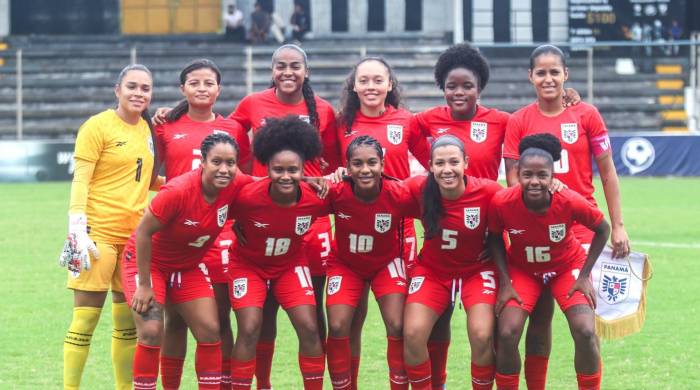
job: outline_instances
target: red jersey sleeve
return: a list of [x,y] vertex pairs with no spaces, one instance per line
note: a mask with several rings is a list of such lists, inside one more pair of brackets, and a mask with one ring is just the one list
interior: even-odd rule
[[422,200],[422,189],[428,177],[424,175],[417,176],[407,179],[403,182],[405,190],[404,209],[404,216],[407,217],[420,219],[422,216],[421,208]]
[[500,212],[501,202],[502,204],[500,195],[495,195],[492,200],[489,206],[488,213],[488,229],[489,233],[494,234],[501,234],[504,229],[503,219]]
[[324,160],[330,165],[326,168],[325,172],[334,172],[341,164],[340,145],[336,125],[335,114],[331,106],[328,104],[326,114],[325,114],[327,122],[322,132],[323,156]]
[[165,146],[166,141],[165,130],[163,125],[154,125],[154,132],[156,140],[156,148],[159,159],[164,160]]
[[433,136],[430,132],[430,127],[427,120],[427,111],[425,112],[421,112],[414,114],[410,122],[411,129],[415,128],[421,133],[423,137],[427,138]]
[[607,128],[603,119],[596,107],[590,105],[590,110],[587,111],[585,117],[583,118],[583,124],[588,134],[588,139],[590,150],[596,158],[606,152],[610,151],[610,141]]
[[519,159],[519,154],[518,149],[520,141],[522,137],[523,129],[522,123],[519,115],[516,113],[511,115],[507,122],[505,136],[503,152],[503,158],[515,159],[515,160]]
[[229,116],[228,118],[234,120],[240,124],[247,134],[247,130],[251,128],[251,120],[250,107],[250,97],[246,95],[239,103],[233,112]]
[[583,196],[572,190],[567,190],[570,196],[570,206],[572,210],[572,216],[577,222],[591,230],[593,230],[600,224],[604,217],[603,213],[594,205],[587,201]]
[[426,137],[414,121],[414,117],[413,115],[409,121],[409,143],[408,147],[411,153],[423,167],[427,169],[429,168],[430,152],[430,145],[429,145]]
[[150,203],[149,208],[151,212],[162,225],[166,225],[174,218],[178,215],[181,202],[180,195],[181,192],[170,186],[166,185],[160,189],[160,190]]
[[252,157],[251,152],[250,142],[249,138],[247,134],[247,130],[237,121],[233,120],[232,125],[231,135],[236,141],[239,147],[238,165],[243,166],[249,162]]

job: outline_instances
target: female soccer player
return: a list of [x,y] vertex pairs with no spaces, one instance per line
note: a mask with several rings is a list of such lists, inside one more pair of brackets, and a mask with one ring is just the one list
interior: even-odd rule
[[215,133],[206,137],[201,144],[201,166],[169,181],[154,198],[135,232],[135,239],[128,243],[124,256],[122,281],[126,287],[125,292],[134,312],[138,341],[134,361],[134,389],[154,389],[157,381],[163,330],[163,310],[166,303],[184,319],[197,341],[195,364],[200,389],[219,389],[221,385],[221,343],[216,303],[207,268],[201,259],[224,227],[235,195],[244,185],[252,181],[250,177],[236,173],[236,162],[239,150],[235,141],[228,134]]
[[[272,55],[272,84],[269,89],[246,96],[229,117],[252,131],[253,140],[268,118],[277,118],[293,114],[313,125],[320,135],[323,146],[323,155],[306,162],[304,166],[304,175],[317,177],[328,171],[336,169],[340,160],[335,123],[335,115],[332,106],[325,100],[315,95],[310,83],[308,63],[306,53],[297,45],[287,44],[278,48]],[[323,292],[325,284],[325,264],[330,256],[333,243],[330,220],[326,215],[318,219],[307,236],[305,250],[314,284],[317,306],[317,317],[322,337],[325,341],[325,316],[323,310]],[[256,375],[258,389],[271,389],[270,374],[276,334],[276,317],[279,305],[272,299],[266,304],[264,321],[257,354]],[[267,176],[267,167],[259,161],[254,161],[252,171],[254,176]]]
[[[537,302],[544,285],[549,285],[551,292],[566,316],[575,345],[575,365],[579,389],[599,389],[601,381],[601,364],[598,340],[595,334],[595,292],[590,280],[590,272],[607,240],[610,229],[601,212],[581,195],[568,188],[555,194],[549,191],[554,171],[554,162],[559,160],[563,151],[557,138],[550,134],[539,134],[524,137],[519,146],[519,161],[517,169],[519,184],[494,196],[489,212],[489,247],[499,270],[500,289],[496,309],[498,314],[497,367],[497,387],[504,390],[517,389],[519,382],[520,361],[518,345],[525,321]],[[574,232],[575,225],[588,227],[594,234],[587,256]],[[502,233],[508,232],[510,242],[507,258]]]
[[448,135],[436,139],[431,147],[430,174],[426,177],[414,177],[407,182],[416,204],[412,209],[419,210],[425,231],[425,240],[417,264],[412,272],[404,316],[404,356],[406,373],[413,389],[432,389],[431,368],[427,345],[433,326],[447,307],[456,300],[461,300],[467,311],[467,329],[471,347],[472,389],[490,389],[494,378],[493,330],[495,323],[493,308],[497,286],[495,278],[495,265],[482,262],[487,221],[486,215],[491,199],[501,188],[497,182],[465,175],[468,162],[463,143],[456,137]]
[[303,241],[316,218],[329,212],[327,201],[320,200],[309,185],[302,181],[304,163],[318,157],[321,151],[321,142],[316,128],[295,116],[290,115],[282,119],[268,118],[265,125],[259,129],[254,140],[253,151],[256,159],[268,166],[268,178],[246,187],[235,200],[236,208],[232,211],[240,233],[231,250],[232,259],[229,270],[231,281],[231,304],[237,319],[237,337],[234,348],[232,367],[232,388],[237,389],[250,389],[256,362],[256,348],[263,319],[263,306],[269,291],[286,311],[299,339],[299,361],[305,389],[322,389],[325,359],[317,322],[313,286]]
[[[237,122],[225,118],[212,111],[221,90],[221,74],[216,64],[207,59],[198,59],[189,63],[180,73],[180,89],[185,99],[169,112],[164,123],[155,127],[160,156],[163,161],[167,180],[171,180],[178,176],[196,169],[200,166],[202,160],[200,146],[205,137],[213,133],[226,133],[236,140],[240,150],[237,156],[237,165],[250,159],[249,142],[246,132]],[[226,276],[228,264],[228,249],[234,238],[231,220],[227,220],[226,224],[203,259],[209,273],[217,303],[222,346],[222,384],[230,385],[230,357],[233,346],[233,337],[230,321],[230,305],[228,297],[228,277]],[[164,341],[161,350],[161,373],[163,386],[167,389],[178,389],[187,346],[187,327],[181,316],[175,311],[166,306]]]
[[147,108],[151,100],[153,83],[150,71],[143,64],[128,65],[120,72],[115,88],[117,108],[104,111],[92,117],[81,126],[77,136],[75,152],[75,167],[69,211],[69,239],[61,257],[61,265],[69,267],[67,287],[74,291],[73,317],[64,342],[64,389],[78,389],[94,330],[98,322],[107,293],[111,287],[113,328],[112,339],[112,359],[117,389],[130,389],[132,385],[132,364],[136,335],[129,308],[125,301],[120,276],[119,259],[125,243],[136,226],[147,204],[147,195],[154,178],[154,149]]
[[361,299],[366,299],[368,292],[365,285],[371,286],[380,308],[388,337],[387,356],[391,389],[409,389],[403,362],[403,338],[402,330],[404,302],[407,289],[405,267],[401,258],[402,246],[400,242],[403,221],[402,216],[408,203],[408,192],[399,182],[382,176],[384,160],[382,147],[376,139],[365,135],[353,139],[346,152],[348,178],[330,191],[328,196],[336,219],[335,226],[337,254],[328,264],[327,306],[329,329],[327,344],[328,364],[333,389],[351,389],[351,375],[350,331],[355,310]]
[[[612,227],[611,241],[614,257],[625,257],[630,251],[629,239],[623,223],[618,179],[612,158],[608,133],[603,119],[595,107],[585,103],[567,107],[561,105],[563,84],[569,76],[563,52],[553,45],[542,45],[531,53],[529,76],[537,94],[537,101],[517,111],[508,122],[504,147],[504,155],[509,185],[517,183],[516,161],[519,157],[517,144],[527,135],[544,132],[554,135],[561,141],[562,149],[561,159],[554,166],[555,177],[595,205],[591,160],[595,160],[602,182]],[[549,351],[551,347],[551,321],[553,313],[553,302],[549,293],[543,293],[530,318],[526,339],[525,374],[529,389],[543,389],[545,385]],[[589,246],[594,233],[581,224],[572,226],[572,231],[582,245]]]

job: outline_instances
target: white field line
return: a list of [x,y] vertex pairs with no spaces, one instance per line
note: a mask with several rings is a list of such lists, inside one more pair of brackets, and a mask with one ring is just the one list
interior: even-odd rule
[[684,249],[700,249],[700,243],[677,243],[665,242],[643,241],[631,241],[632,248],[637,245],[649,247],[673,248]]

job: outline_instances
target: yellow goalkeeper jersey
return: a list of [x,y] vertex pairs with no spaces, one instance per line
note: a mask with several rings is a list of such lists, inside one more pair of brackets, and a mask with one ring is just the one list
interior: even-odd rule
[[138,223],[148,202],[148,193],[154,161],[154,149],[150,131],[147,123],[142,118],[137,125],[131,125],[120,119],[114,110],[109,109],[90,118],[80,128],[77,137],[74,157],[95,164],[95,170],[89,183],[86,210],[89,236],[95,241],[114,244],[122,244],[126,242]]

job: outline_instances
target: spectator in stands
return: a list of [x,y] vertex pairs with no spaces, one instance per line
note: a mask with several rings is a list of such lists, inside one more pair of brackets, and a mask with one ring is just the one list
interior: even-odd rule
[[[668,35],[669,37],[669,41],[676,41],[682,39],[683,30],[677,20],[673,20],[669,29]],[[678,55],[679,51],[679,45],[672,45],[670,48],[670,54],[674,55]]]
[[303,5],[299,3],[295,3],[294,12],[291,17],[290,22],[292,39],[300,42],[304,40],[305,34],[309,31],[310,27],[310,21],[309,17],[305,12]]
[[268,11],[264,10],[260,2],[256,2],[254,11],[251,15],[250,42],[255,43],[263,43],[267,41],[271,23],[271,17]]
[[225,33],[227,38],[232,40],[236,42],[243,42],[245,39],[245,29],[243,21],[243,13],[237,9],[235,5],[232,4],[228,6],[228,13],[224,17]]

